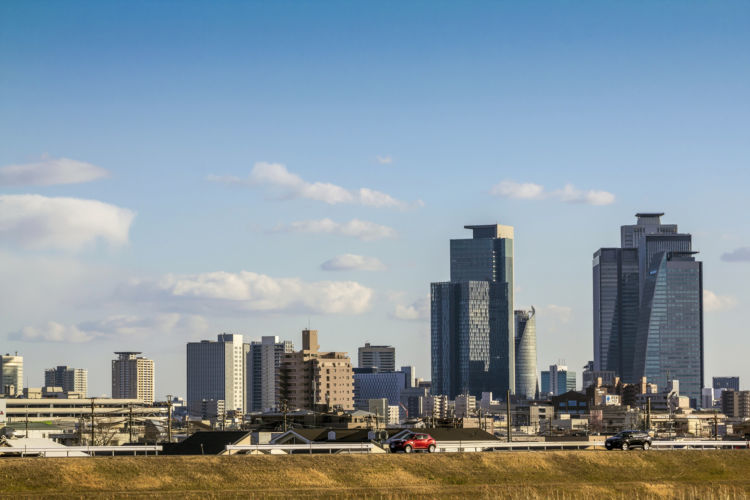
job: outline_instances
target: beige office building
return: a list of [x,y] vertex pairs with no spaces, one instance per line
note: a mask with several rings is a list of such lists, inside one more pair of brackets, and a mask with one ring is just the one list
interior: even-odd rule
[[318,331],[306,329],[302,331],[303,349],[299,351],[285,354],[278,369],[277,392],[280,406],[285,401],[289,409],[312,409],[324,407],[331,409],[337,407],[346,410],[354,409],[353,392],[353,374],[351,361],[346,352],[319,352]]
[[149,404],[153,404],[155,391],[154,360],[138,357],[139,352],[116,352],[119,358],[112,361],[112,399],[136,399]]

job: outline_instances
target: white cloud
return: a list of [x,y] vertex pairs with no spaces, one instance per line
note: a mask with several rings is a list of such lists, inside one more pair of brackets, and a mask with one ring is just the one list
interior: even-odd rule
[[429,296],[418,299],[410,304],[405,305],[396,303],[393,315],[395,318],[403,320],[424,320],[429,318],[430,312],[430,303]]
[[23,247],[35,249],[58,249],[77,250],[100,239],[114,245],[122,245],[128,242],[129,229],[136,214],[130,210],[98,201],[73,198],[52,198],[39,195],[0,195],[0,242],[6,241]]
[[334,234],[354,237],[366,241],[371,241],[388,238],[395,238],[397,234],[393,228],[367,221],[356,219],[343,223],[336,222],[330,219],[326,218],[318,220],[296,221],[286,225],[277,226],[274,230],[276,232],[290,232],[320,234]]
[[58,322],[50,321],[40,326],[28,326],[10,334],[11,339],[30,342],[83,343],[97,339],[108,338],[146,337],[150,335],[162,335],[178,332],[182,334],[189,334],[206,331],[208,327],[206,320],[201,316],[170,313],[157,315],[152,317],[143,317],[124,315],[111,316],[101,320],[83,323],[76,325],[64,325]]
[[18,165],[11,165],[0,168],[0,186],[17,186],[28,185],[40,186],[82,183],[109,176],[109,171],[88,163],[65,158],[54,159],[50,158],[45,158],[38,162]]
[[393,158],[389,155],[382,156],[378,155],[377,157],[376,155],[376,161],[380,164],[389,164],[393,163]]
[[386,266],[377,258],[353,254],[343,254],[334,257],[321,264],[321,269],[328,271],[346,271],[353,270],[376,271],[386,270]]
[[298,312],[328,314],[360,314],[369,309],[373,294],[372,290],[356,282],[350,281],[329,281],[307,282],[297,278],[274,278],[266,275],[245,271],[234,273],[220,271],[189,275],[166,275],[159,279],[132,280],[120,290],[120,295],[131,300],[160,303],[177,308],[184,307],[191,311],[198,308],[214,312],[219,309],[235,312],[259,311],[274,312]]
[[703,292],[703,300],[704,310],[707,312],[720,312],[734,308],[738,302],[735,297],[727,295],[719,295],[711,291],[704,289]]
[[555,323],[562,324],[570,323],[573,313],[573,309],[570,307],[551,304],[539,308],[538,312]]
[[562,188],[549,192],[545,190],[544,186],[532,183],[519,183],[507,180],[499,183],[491,188],[490,194],[505,198],[534,200],[551,199],[568,203],[581,203],[600,206],[614,203],[615,199],[615,195],[606,191],[598,190],[581,190],[569,183]]
[[409,208],[410,204],[396,199],[385,193],[367,188],[352,190],[327,182],[307,182],[297,175],[288,171],[284,164],[259,162],[255,164],[249,176],[245,179],[234,176],[207,176],[209,181],[250,186],[269,186],[277,191],[282,199],[295,199],[300,198],[323,202],[331,205],[340,204],[356,204],[379,208],[394,208],[405,209]]
[[750,262],[750,247],[741,247],[729,252],[723,253],[721,256],[721,260],[725,262]]
[[552,196],[564,202],[571,203],[581,203],[600,206],[614,203],[616,197],[611,193],[600,190],[588,190],[584,191],[576,188],[571,184],[567,184],[564,188],[553,192]]
[[545,198],[544,187],[540,185],[532,183],[518,183],[511,181],[502,181],[491,189],[490,193],[493,195],[506,198],[517,199],[540,199]]

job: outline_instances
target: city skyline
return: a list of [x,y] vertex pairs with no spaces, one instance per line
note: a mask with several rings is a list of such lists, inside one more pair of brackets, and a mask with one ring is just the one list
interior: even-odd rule
[[463,237],[462,225],[478,222],[509,224],[516,229],[514,306],[518,309],[536,307],[537,367],[546,367],[562,359],[576,373],[592,358],[591,252],[596,248],[618,246],[618,226],[640,211],[661,211],[690,231],[704,267],[705,385],[713,376],[734,375],[750,381],[750,369],[737,346],[744,345],[744,311],[750,301],[750,222],[746,221],[750,153],[744,131],[750,104],[750,69],[742,63],[750,38],[744,22],[750,6],[732,1],[718,5],[624,5],[591,2],[585,6],[452,5],[300,6],[292,12],[271,4],[192,6],[89,4],[71,2],[64,4],[0,4],[0,66],[6,70],[0,84],[0,230],[0,334],[3,352],[24,356],[24,386],[42,387],[44,369],[62,364],[89,370],[89,396],[109,393],[112,352],[139,350],[155,361],[156,398],[185,393],[185,344],[227,333],[294,340],[305,326],[325,332],[320,350],[354,352],[366,342],[397,347],[397,365],[415,365],[418,376],[430,378],[429,283],[448,280],[449,239]]

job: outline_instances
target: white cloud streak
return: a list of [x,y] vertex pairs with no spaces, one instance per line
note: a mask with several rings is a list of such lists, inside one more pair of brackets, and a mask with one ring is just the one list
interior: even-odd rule
[[296,221],[289,224],[277,226],[273,232],[287,232],[317,234],[331,234],[354,237],[364,241],[371,241],[389,238],[394,238],[398,235],[393,228],[367,221],[355,219],[342,223],[336,222],[327,218],[316,220]]
[[371,271],[381,271],[387,268],[378,258],[352,254],[342,254],[326,261],[321,264],[321,269],[328,271],[350,271],[354,270]]
[[209,328],[205,318],[195,315],[183,315],[174,313],[156,315],[152,317],[143,317],[124,315],[110,316],[102,320],[87,322],[76,325],[65,325],[54,321],[50,321],[40,326],[28,326],[10,334],[11,339],[30,342],[83,343],[98,339],[117,338],[144,337],[151,335],[163,335],[178,332],[185,335],[205,331]]
[[396,304],[393,315],[396,319],[412,321],[425,320],[429,318],[430,312],[430,303],[429,296],[418,299],[410,304],[405,305],[403,304]]
[[567,203],[579,203],[600,206],[612,204],[615,200],[615,195],[606,191],[598,190],[581,190],[570,184],[565,185],[562,189],[547,191],[542,185],[531,183],[519,183],[507,180],[499,183],[491,188],[490,193],[495,196],[512,199],[538,200],[551,199]]
[[732,309],[739,303],[735,297],[728,295],[719,295],[709,290],[703,289],[703,300],[704,310],[707,312],[720,312]]
[[378,155],[377,157],[376,155],[376,160],[379,164],[388,165],[393,163],[393,158],[389,155],[382,156]]
[[255,164],[248,177],[244,178],[233,176],[221,176],[211,175],[206,178],[210,181],[228,184],[251,186],[267,186],[274,190],[281,199],[306,199],[323,202],[330,205],[343,204],[356,204],[378,208],[396,208],[404,210],[414,206],[420,206],[420,202],[410,204],[396,199],[385,193],[367,188],[352,190],[327,182],[308,182],[290,171],[282,164],[260,162]]
[[721,256],[721,260],[725,262],[750,262],[750,247],[741,247],[729,252],[723,253]]
[[50,158],[45,158],[38,162],[16,165],[10,165],[0,168],[0,186],[41,186],[82,183],[88,182],[109,176],[109,172],[103,168],[87,163],[65,158],[54,159]]
[[102,240],[112,245],[125,245],[128,241],[130,227],[135,216],[133,211],[98,201],[74,198],[48,197],[37,195],[0,195],[0,242],[7,242],[27,248],[36,249],[54,249],[77,250],[98,240]]
[[361,314],[370,308],[373,295],[372,290],[356,282],[350,281],[329,281],[307,282],[297,278],[276,278],[261,274],[245,271],[234,273],[220,271],[189,275],[166,275],[158,279],[133,280],[121,289],[119,295],[128,300],[162,304],[175,308],[183,307],[191,311],[197,309],[214,312],[218,310],[233,312],[259,311],[264,312],[291,312],[325,314]]

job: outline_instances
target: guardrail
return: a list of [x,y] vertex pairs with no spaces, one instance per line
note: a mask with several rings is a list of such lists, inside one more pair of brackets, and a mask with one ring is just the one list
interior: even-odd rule
[[739,448],[750,448],[750,441],[728,441],[714,440],[706,441],[698,440],[682,441],[677,440],[673,441],[652,441],[652,448],[677,449],[703,449],[726,448],[734,449]]
[[135,455],[141,453],[147,456],[151,451],[155,456],[162,450],[162,446],[158,445],[127,445],[123,446],[75,446],[53,447],[0,447],[0,456],[8,454],[19,454],[22,456],[30,455],[46,457],[51,454],[57,457],[70,457],[70,453],[84,453],[90,456],[95,456],[103,454],[111,454],[113,457],[116,453],[131,452]]
[[281,451],[289,453],[307,453],[311,454],[324,452],[333,453],[370,453],[384,450],[372,442],[361,442],[359,443],[320,443],[298,444],[268,444],[246,445],[227,445],[226,449],[229,455],[239,452],[251,452],[253,451],[266,453],[276,451]]
[[[605,449],[604,441],[558,441],[530,442],[518,441],[514,442],[492,441],[439,441],[437,452],[467,452],[490,451],[515,451],[548,450],[593,449]],[[750,447],[747,441],[720,441],[714,440],[706,441],[696,440],[675,441],[653,441],[651,446],[655,449],[687,449],[746,448]]]
[[485,441],[439,441],[436,452],[467,452],[490,451],[519,451],[542,450],[587,449],[598,447],[604,448],[604,441],[591,442],[587,441],[551,441],[547,442],[543,441],[520,441],[512,442],[492,440]]

